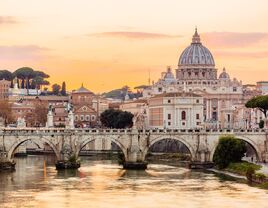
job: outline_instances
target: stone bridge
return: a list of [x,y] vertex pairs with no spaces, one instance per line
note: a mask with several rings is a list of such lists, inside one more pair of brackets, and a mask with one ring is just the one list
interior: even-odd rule
[[0,130],[0,159],[3,161],[12,161],[15,150],[23,143],[30,140],[40,146],[45,143],[52,148],[57,158],[57,161],[66,161],[72,155],[78,157],[79,153],[83,147],[94,140],[107,139],[117,144],[124,154],[124,168],[146,168],[146,164],[145,159],[150,147],[157,142],[164,139],[173,139],[182,142],[188,149],[191,155],[191,162],[193,166],[203,164],[211,164],[213,159],[213,155],[217,146],[220,137],[226,135],[232,135],[246,142],[255,150],[258,161],[268,161],[268,130],[262,130],[188,130],[166,129],[150,129],[146,130],[126,129],[74,129],[52,128],[24,128],[20,129],[14,128],[4,128]]

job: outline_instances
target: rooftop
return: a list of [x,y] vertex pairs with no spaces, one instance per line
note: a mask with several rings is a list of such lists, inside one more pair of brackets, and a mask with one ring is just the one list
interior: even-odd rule
[[170,93],[165,93],[156,95],[152,98],[161,97],[201,97],[203,96],[194,93],[188,92],[172,92]]

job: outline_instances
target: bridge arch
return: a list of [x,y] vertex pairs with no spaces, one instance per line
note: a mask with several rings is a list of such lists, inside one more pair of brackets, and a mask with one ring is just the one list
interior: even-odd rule
[[[102,138],[100,137],[91,137],[89,138],[84,140],[81,144],[79,148],[78,150],[77,148],[76,156],[78,156],[81,150],[89,143],[96,140]],[[117,145],[123,153],[125,158],[126,158],[127,152],[127,150],[122,143],[115,138],[111,137],[109,139]]]
[[40,142],[45,143],[46,143],[51,147],[55,154],[58,160],[60,158],[60,154],[55,145],[48,139],[44,137],[39,137],[41,138],[33,137],[27,138],[23,137],[25,138],[21,138],[16,141],[11,147],[8,151],[8,159],[11,160],[13,156],[16,149],[22,144],[27,141],[31,141],[36,144],[40,144]]
[[[234,137],[245,142],[251,146],[254,150],[256,154],[257,158],[258,161],[262,159],[261,152],[260,148],[257,145],[254,141],[246,137],[242,136],[238,136],[234,135]],[[217,143],[212,147],[210,156],[210,160],[213,161],[213,158],[217,147],[219,143],[219,139],[221,138],[219,138]]]
[[144,160],[150,148],[151,147],[156,143],[162,140],[169,139],[178,141],[185,145],[189,151],[191,155],[191,159],[193,160],[195,156],[195,152],[194,149],[186,140],[176,136],[172,136],[168,135],[169,136],[162,136],[155,138],[151,140],[149,145],[145,148],[144,153]]

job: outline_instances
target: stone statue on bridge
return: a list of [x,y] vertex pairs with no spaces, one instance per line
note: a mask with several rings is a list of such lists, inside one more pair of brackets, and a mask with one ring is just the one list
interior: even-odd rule
[[132,118],[133,126],[132,128],[134,129],[138,129],[139,130],[144,129],[146,128],[145,121],[146,120],[145,117],[144,112],[137,112],[136,114],[135,112],[133,119]]
[[47,117],[47,121],[46,126],[47,127],[49,128],[54,126],[53,118],[52,107],[53,109],[52,105],[49,105]]
[[2,117],[0,117],[0,127],[5,127],[5,119]]
[[17,126],[18,128],[22,128],[26,127],[26,123],[24,118],[19,117],[17,120]]

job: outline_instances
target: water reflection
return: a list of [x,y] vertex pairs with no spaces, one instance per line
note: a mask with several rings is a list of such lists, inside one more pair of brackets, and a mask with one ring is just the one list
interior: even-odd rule
[[128,171],[124,170],[114,161],[107,160],[101,161],[94,161],[84,158],[82,166],[79,170],[70,170],[56,171],[54,165],[54,158],[50,156],[29,156],[26,158],[17,159],[16,171],[12,173],[0,173],[0,207],[61,207],[103,207],[108,208],[133,207],[185,207],[199,207],[203,208],[218,207],[222,208],[231,207],[241,207],[245,208],[258,207],[266,207],[266,202],[268,199],[267,191],[248,186],[247,184],[241,183],[229,177],[224,177],[208,172],[191,171],[187,169],[168,165],[153,164],[149,166],[148,170],[142,171]]

